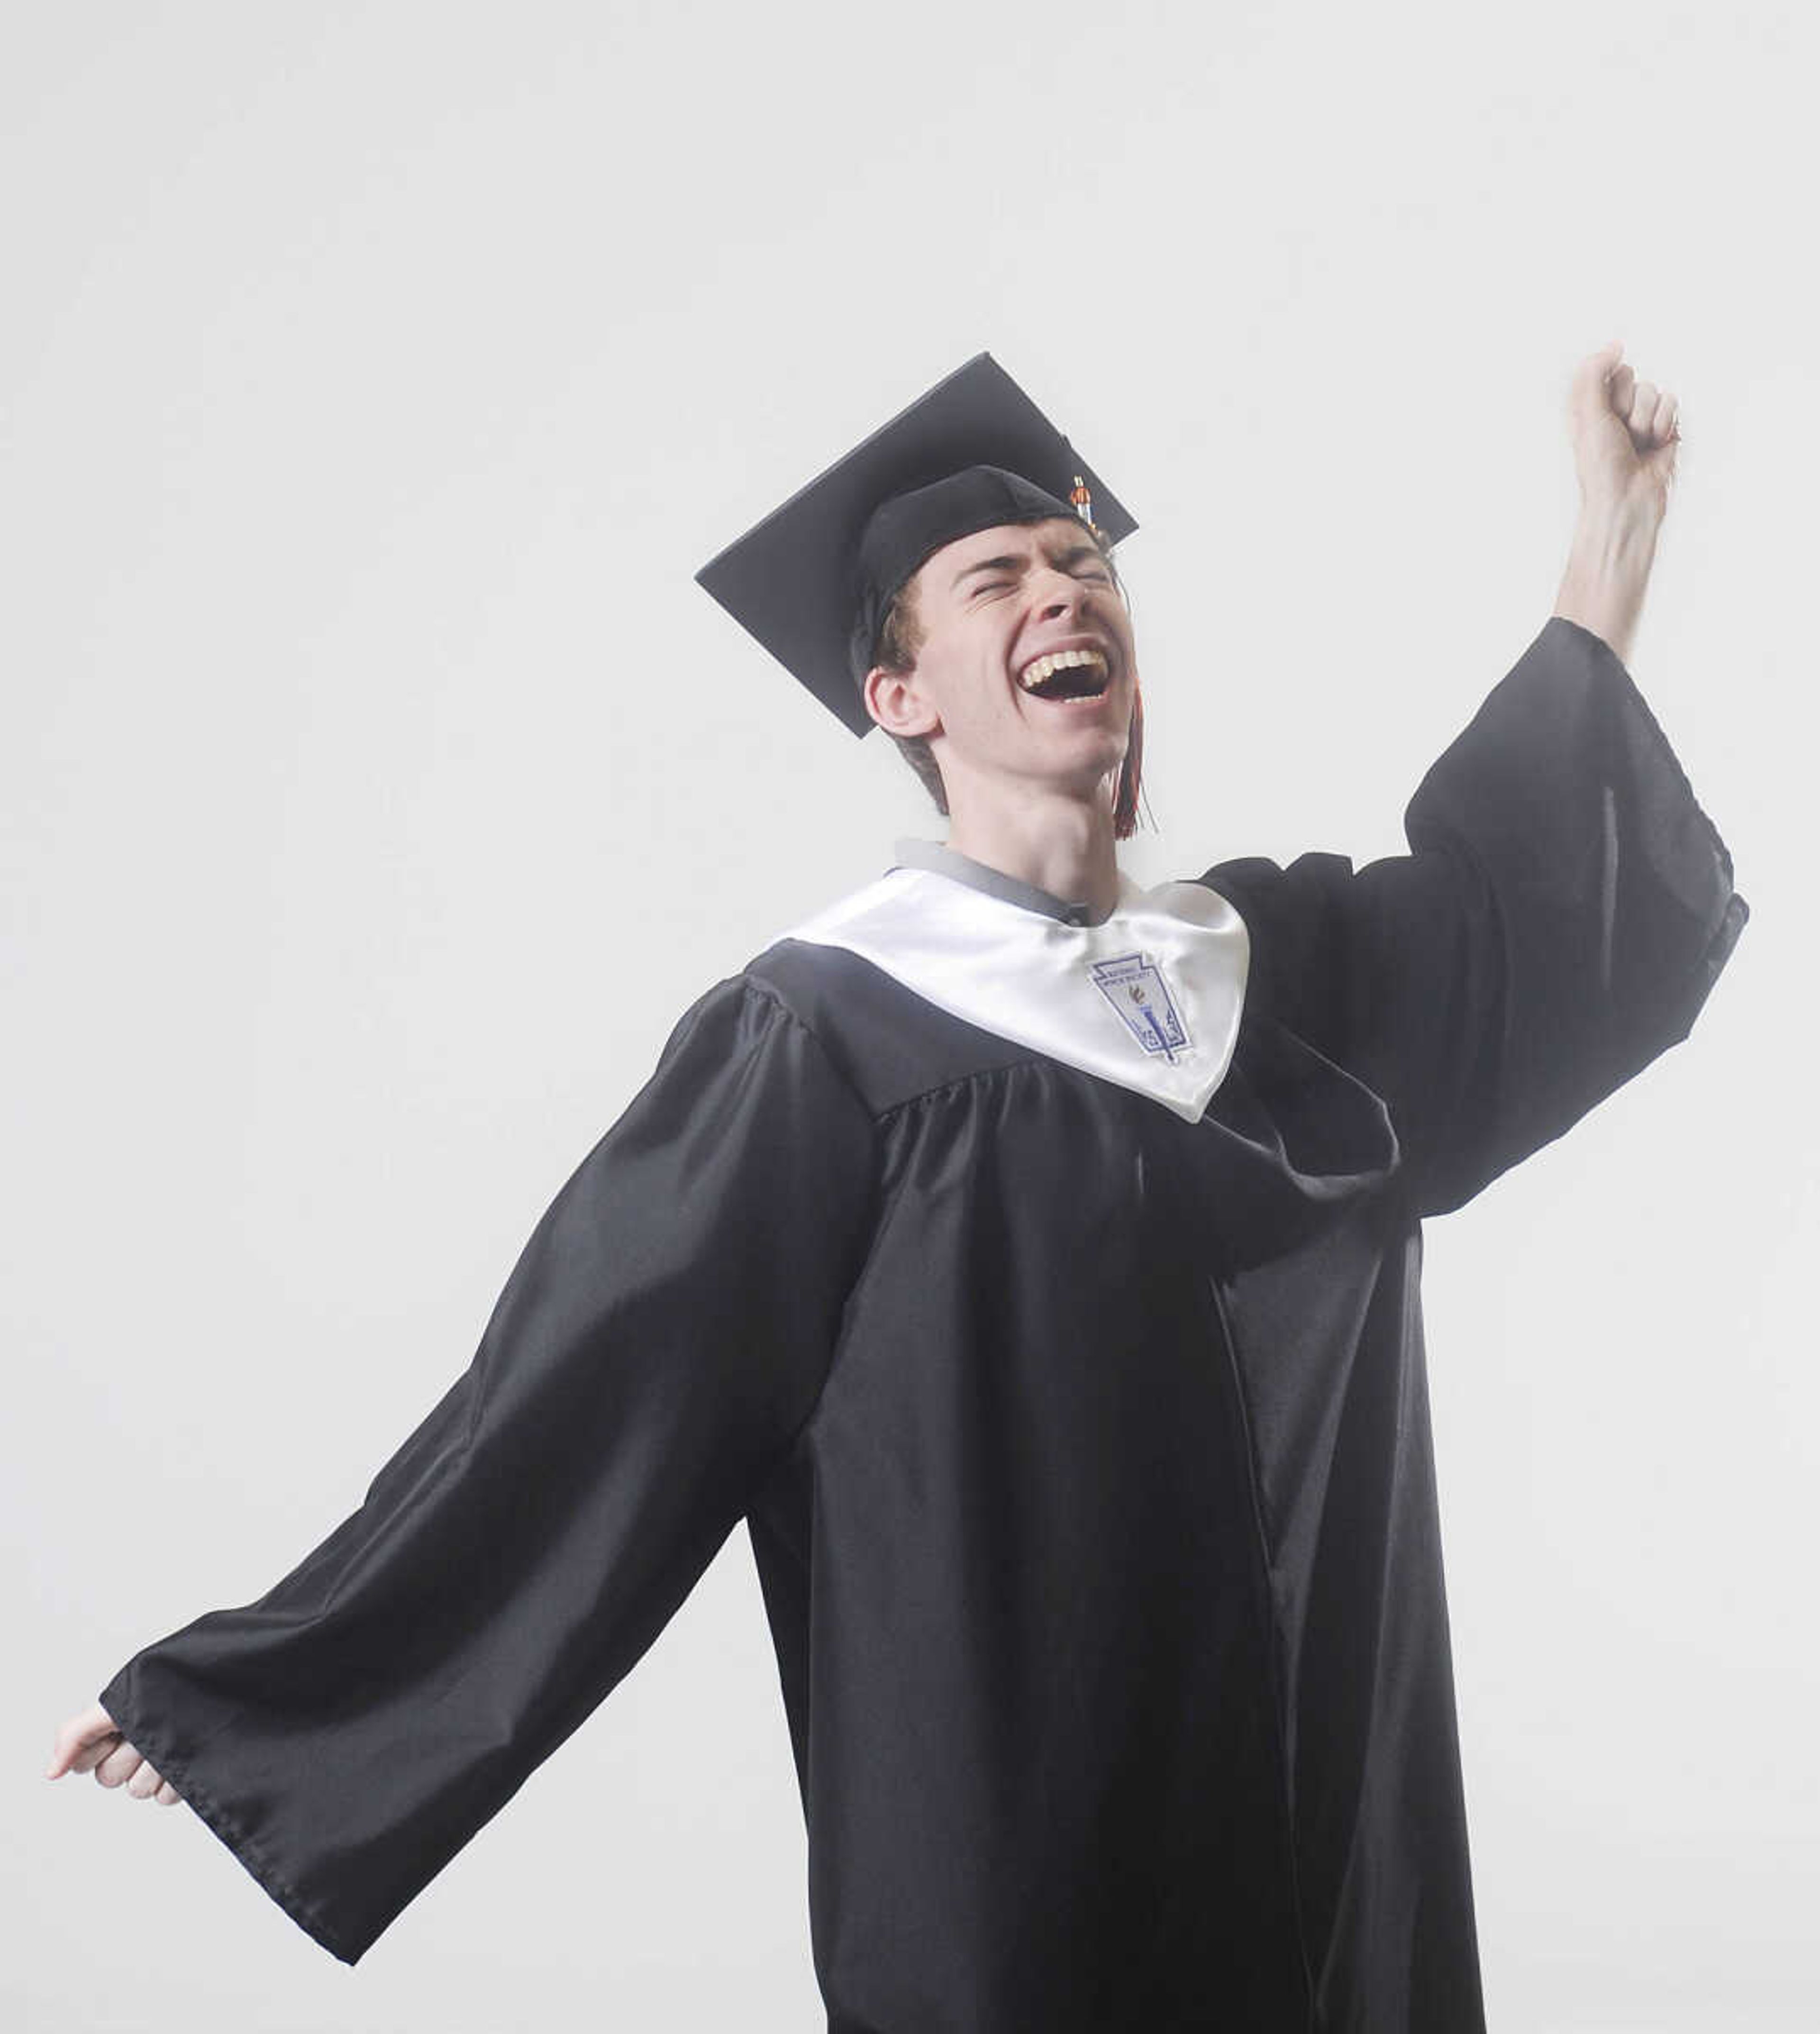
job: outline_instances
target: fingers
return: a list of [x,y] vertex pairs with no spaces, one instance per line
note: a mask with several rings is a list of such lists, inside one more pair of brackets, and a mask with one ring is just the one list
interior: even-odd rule
[[1639,381],[1627,362],[1613,369],[1608,384],[1611,407],[1627,424],[1642,449],[1651,444],[1664,442],[1674,435],[1678,399],[1648,380]]
[[174,1804],[181,1798],[159,1771],[129,1743],[122,1742],[96,1766],[95,1777],[102,1785],[111,1788],[124,1785],[128,1796],[138,1799],[156,1798],[167,1805]]
[[129,1743],[125,1742],[110,1714],[98,1703],[64,1724],[58,1732],[47,1777],[55,1779],[67,1772],[92,1773],[99,1784],[111,1789],[124,1785],[129,1795],[137,1799],[155,1799],[163,1805],[175,1805],[182,1799],[176,1790]]
[[131,1743],[122,1741],[105,1756],[95,1768],[95,1777],[99,1784],[108,1788],[118,1788],[129,1780],[144,1762],[142,1756]]
[[1613,377],[1619,373],[1629,376],[1630,369],[1619,366],[1623,349],[1622,341],[1612,341],[1584,358],[1574,373],[1570,390],[1570,409],[1578,414],[1606,412],[1612,406],[1609,391]]
[[165,1784],[160,1774],[149,1762],[142,1760],[137,1769],[129,1777],[126,1784],[127,1793],[134,1799],[147,1799],[156,1794]]
[[118,1732],[110,1732],[103,1738],[86,1746],[69,1761],[66,1769],[79,1773],[86,1773],[94,1769],[119,1746],[121,1741]]
[[98,1703],[69,1720],[58,1730],[47,1777],[55,1779],[68,1771],[88,1772],[114,1747],[119,1737],[111,1716]]
[[1626,419],[1637,449],[1644,453],[1657,448],[1678,437],[1678,399],[1670,392],[1661,390],[1647,381],[1635,383],[1627,410],[1619,411]]
[[[137,1767],[128,1774],[124,1782],[127,1795],[137,1799],[154,1799],[162,1805],[175,1805],[182,1799],[177,1791],[149,1762],[139,1758]],[[123,1746],[122,1751],[132,1752],[131,1746]]]
[[102,1762],[95,1773],[98,1782],[110,1788],[124,1785],[126,1793],[133,1799],[156,1799],[167,1805],[174,1804],[181,1797],[156,1769],[129,1743],[122,1743]]
[[1637,451],[1646,453],[1679,438],[1678,397],[1650,381],[1638,379],[1631,365],[1622,360],[1623,342],[1613,341],[1584,358],[1574,379],[1573,396],[1577,407],[1612,415],[1627,426]]

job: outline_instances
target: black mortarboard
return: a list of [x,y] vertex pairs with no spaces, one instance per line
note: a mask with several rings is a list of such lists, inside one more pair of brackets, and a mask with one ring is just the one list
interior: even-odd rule
[[978,353],[703,567],[696,577],[729,613],[857,735],[872,730],[860,688],[875,659],[877,632],[892,597],[937,548],[978,530],[1086,511],[1109,546],[1124,539],[1137,525],[1072,448],[989,354]]

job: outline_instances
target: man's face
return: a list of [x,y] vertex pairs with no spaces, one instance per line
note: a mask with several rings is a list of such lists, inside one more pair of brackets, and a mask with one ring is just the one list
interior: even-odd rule
[[1075,517],[990,528],[948,544],[925,562],[911,584],[921,639],[914,670],[895,686],[875,670],[867,688],[876,718],[899,734],[925,734],[943,771],[951,804],[980,790],[1066,789],[1087,794],[1122,763],[1128,738],[1137,672],[1129,616],[1105,559]]

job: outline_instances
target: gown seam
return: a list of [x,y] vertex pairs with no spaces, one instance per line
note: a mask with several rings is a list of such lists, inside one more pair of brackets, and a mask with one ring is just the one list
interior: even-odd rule
[[1039,1063],[1061,1066],[1066,1064],[1034,1047],[1023,1051],[1013,1058],[1002,1060],[946,1079],[876,1109],[840,1067],[830,1046],[811,1023],[790,1005],[779,990],[761,978],[748,976],[745,983],[752,992],[775,1004],[778,1010],[810,1038],[835,1076],[876,1128],[882,1128],[902,1112],[943,1094],[998,1073]]
[[809,1040],[835,1080],[872,1127],[876,1128],[881,1118],[841,1067],[822,1035],[769,983],[749,974],[741,978],[747,992],[768,1004]]
[[[1053,1056],[1034,1050],[1015,1060],[1004,1060],[948,1079],[889,1105],[876,1119],[882,1126],[910,1109],[932,1101],[954,1090],[962,1088],[996,1074],[1014,1071],[1038,1063],[1065,1068],[1066,1063],[1055,1060]],[[1083,1072],[1084,1069],[1070,1068],[1071,1071]]]

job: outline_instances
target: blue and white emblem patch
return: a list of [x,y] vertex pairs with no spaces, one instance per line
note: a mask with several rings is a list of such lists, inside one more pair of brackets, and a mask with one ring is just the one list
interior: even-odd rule
[[1191,1043],[1184,1023],[1160,969],[1139,951],[1089,965],[1091,978],[1145,1052],[1173,1062],[1177,1054]]

